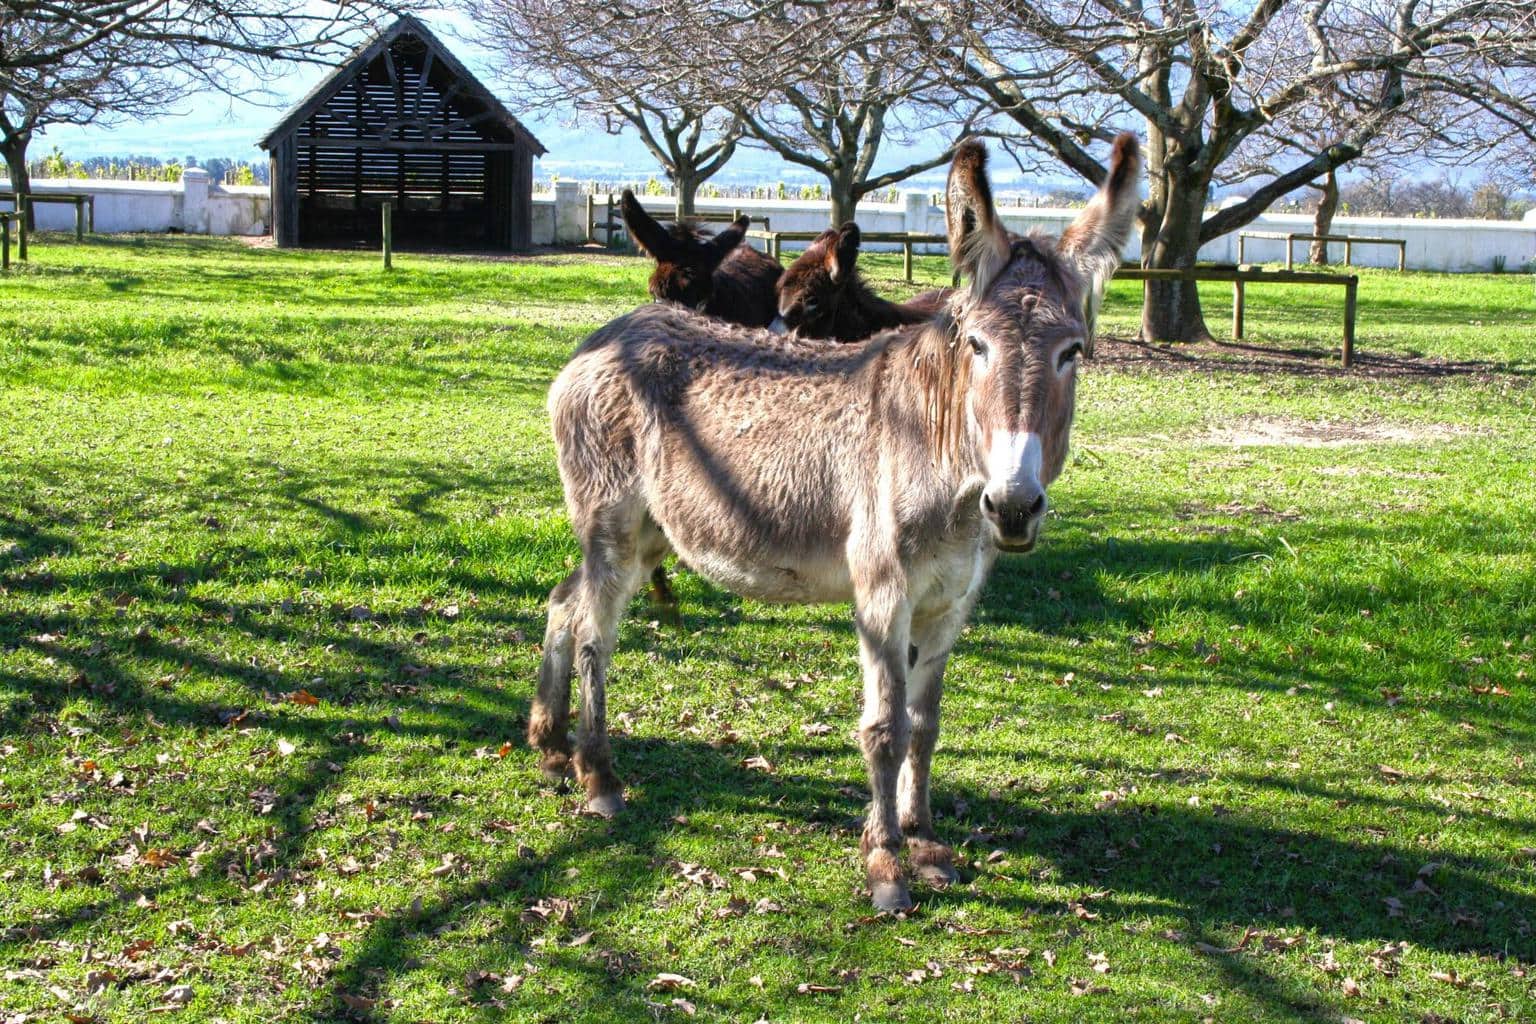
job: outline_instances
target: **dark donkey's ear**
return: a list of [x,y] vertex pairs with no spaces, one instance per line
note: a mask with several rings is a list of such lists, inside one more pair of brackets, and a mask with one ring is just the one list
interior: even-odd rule
[[676,247],[667,231],[645,211],[631,189],[625,189],[622,194],[620,206],[622,219],[630,236],[643,251],[658,261],[676,259]]
[[1121,256],[1140,207],[1139,176],[1141,161],[1138,138],[1130,133],[1122,133],[1114,142],[1108,174],[1100,189],[1088,206],[1064,232],[1057,251],[1075,266],[1085,285],[1086,352],[1092,354],[1096,318],[1105,288],[1120,264]]
[[846,280],[854,273],[861,242],[861,231],[855,222],[849,221],[835,232],[835,240],[829,249],[826,262],[827,269],[833,282],[840,283]]
[[717,259],[722,259],[744,240],[747,231],[750,227],[750,217],[743,216],[738,218],[725,228],[711,238],[708,243]]
[[948,177],[946,216],[951,260],[956,269],[971,279],[970,296],[973,300],[981,297],[1008,261],[1011,248],[1008,236],[997,216],[986,171],[987,151],[979,141],[971,140],[957,146]]

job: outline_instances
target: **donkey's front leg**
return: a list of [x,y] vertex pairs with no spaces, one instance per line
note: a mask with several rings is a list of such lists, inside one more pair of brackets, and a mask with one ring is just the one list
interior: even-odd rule
[[897,790],[901,759],[907,750],[910,730],[905,695],[910,610],[903,587],[884,579],[859,595],[855,611],[864,681],[863,707],[859,735],[872,791],[872,802],[860,842],[875,909],[892,912],[909,911],[913,904],[899,861],[902,836],[897,810]]
[[946,608],[936,616],[913,622],[907,690],[907,706],[912,725],[910,744],[901,772],[898,803],[901,826],[906,836],[910,862],[917,876],[931,885],[944,886],[958,881],[951,847],[939,841],[932,824],[929,788],[931,758],[938,739],[943,678],[946,662],[970,606]]

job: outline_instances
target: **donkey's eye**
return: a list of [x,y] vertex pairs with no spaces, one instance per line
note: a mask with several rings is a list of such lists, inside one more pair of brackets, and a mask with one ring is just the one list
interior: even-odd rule
[[971,333],[967,338],[970,347],[974,354],[981,356],[985,356],[987,349],[986,343],[977,335]]
[[1083,351],[1083,346],[1079,343],[1074,343],[1064,350],[1060,355],[1058,359],[1058,372],[1063,371],[1079,357]]
[[819,303],[815,298],[807,298],[804,302],[804,310],[808,315],[817,311]]

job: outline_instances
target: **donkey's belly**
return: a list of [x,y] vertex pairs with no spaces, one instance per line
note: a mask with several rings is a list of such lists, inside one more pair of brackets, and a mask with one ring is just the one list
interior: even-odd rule
[[716,551],[688,549],[686,545],[675,545],[680,557],[691,569],[723,588],[745,597],[768,602],[800,604],[844,602],[852,599],[852,586],[846,561],[835,557],[808,559],[771,558],[762,560],[744,561]]

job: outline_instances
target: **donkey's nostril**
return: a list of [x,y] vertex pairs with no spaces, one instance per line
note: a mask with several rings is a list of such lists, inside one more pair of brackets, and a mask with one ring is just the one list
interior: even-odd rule
[[1028,511],[1029,517],[1036,517],[1044,513],[1046,502],[1046,497],[1044,493],[1041,493],[1030,506]]
[[993,517],[997,516],[997,510],[989,494],[983,493],[981,503],[984,512]]

